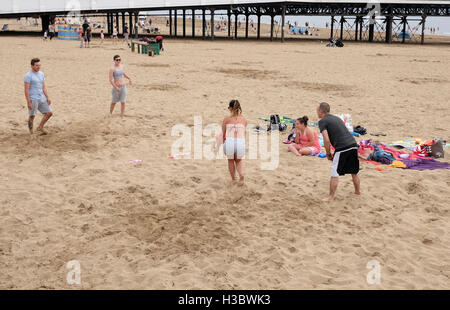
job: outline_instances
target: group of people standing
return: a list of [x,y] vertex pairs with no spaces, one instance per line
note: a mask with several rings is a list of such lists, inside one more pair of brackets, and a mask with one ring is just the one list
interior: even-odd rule
[[[325,200],[332,201],[335,197],[339,176],[351,174],[356,194],[360,195],[360,181],[358,175],[359,169],[358,146],[353,136],[348,130],[343,121],[337,116],[330,114],[330,107],[328,103],[322,102],[317,109],[317,114],[320,120],[318,124],[323,137],[327,157],[332,163],[329,195]],[[228,159],[228,169],[233,182],[239,174],[239,183],[244,184],[244,165],[243,160],[246,150],[246,136],[247,120],[242,114],[242,108],[239,100],[231,100],[228,105],[229,116],[225,117],[222,123],[222,132],[219,142],[224,145],[223,150]],[[41,134],[47,134],[43,127],[53,114],[51,106],[52,102],[45,86],[45,78],[44,73],[40,71],[41,66],[40,59],[34,57],[31,61],[31,70],[24,76],[24,86],[29,116],[28,121],[29,133],[33,135],[34,121],[38,109],[44,116],[36,130]],[[132,80],[126,73],[120,56],[116,54],[113,58],[114,63],[109,70],[109,81],[112,86],[112,98],[110,108],[110,115],[112,115],[116,104],[121,103],[120,117],[124,116],[127,92],[125,80],[126,78],[132,86]],[[307,155],[316,155],[321,151],[317,133],[308,127],[308,117],[304,116],[296,120],[296,139],[294,144],[289,146],[289,150],[298,156]],[[335,153],[330,152],[332,146]]]
[[[317,113],[319,120],[319,129],[322,134],[327,158],[332,162],[330,185],[330,191],[328,196],[323,201],[334,201],[338,185],[339,177],[347,174],[351,174],[355,190],[355,194],[360,195],[360,180],[358,175],[359,169],[358,146],[354,138],[345,125],[342,119],[334,115],[330,114],[330,105],[325,102],[321,102],[317,109]],[[223,145],[224,152],[228,159],[228,167],[230,175],[234,182],[236,179],[236,171],[239,176],[239,182],[244,183],[244,165],[242,160],[245,154],[246,146],[245,140],[246,134],[247,120],[243,117],[241,105],[238,100],[230,100],[228,107],[230,115],[225,118],[222,123],[222,138],[220,141]],[[320,151],[320,145],[317,133],[308,127],[308,117],[304,116],[296,120],[296,131],[297,135],[294,143],[288,146],[288,150],[299,156],[306,155],[317,155]],[[335,148],[332,154],[331,147]]]
[[82,26],[79,30],[80,48],[85,47],[85,48],[89,48],[92,34],[92,29],[90,25],[90,22],[86,19]]
[[[28,122],[28,128],[31,135],[34,133],[34,120],[38,110],[44,116],[36,130],[39,134],[44,135],[48,133],[44,130],[44,126],[53,114],[51,106],[52,101],[49,97],[45,84],[45,76],[41,70],[41,62],[39,58],[33,58],[31,61],[31,70],[24,76],[24,91],[29,115]],[[113,57],[114,62],[109,71],[109,81],[112,86],[112,98],[110,108],[110,115],[112,115],[116,104],[119,102],[121,103],[121,111],[120,116],[124,118],[127,90],[125,80],[126,78],[132,86],[132,79],[125,73],[124,66],[121,62],[121,58],[118,54]]]
[[49,37],[51,41],[55,36],[55,24],[50,24],[48,27],[48,31],[47,29],[44,33],[44,41],[47,41],[48,37]]

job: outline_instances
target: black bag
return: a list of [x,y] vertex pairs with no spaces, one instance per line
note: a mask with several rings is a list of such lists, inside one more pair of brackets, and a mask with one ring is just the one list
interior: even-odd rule
[[277,115],[271,115],[270,118],[270,125],[268,130],[279,130],[280,128],[281,123],[279,115],[275,114]]
[[335,45],[338,47],[344,47],[344,46],[343,42],[339,39],[337,39]]
[[354,127],[353,130],[354,132],[359,134],[361,135],[365,135],[366,133],[366,129],[364,127],[357,125],[359,126]]

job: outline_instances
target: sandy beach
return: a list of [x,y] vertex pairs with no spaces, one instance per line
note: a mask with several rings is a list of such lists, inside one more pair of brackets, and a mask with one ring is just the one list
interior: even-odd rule
[[[450,289],[450,170],[418,171],[386,167],[384,171],[377,171],[374,165],[361,162],[362,196],[355,196],[350,176],[341,177],[336,200],[326,204],[320,200],[328,194],[331,164],[328,160],[309,156],[297,158],[282,143],[289,133],[284,131],[279,139],[280,161],[276,170],[260,170],[262,159],[245,159],[246,181],[244,186],[231,185],[226,160],[189,159],[175,160],[167,157],[176,138],[171,135],[172,127],[178,124],[194,125],[194,116],[202,117],[202,126],[222,123],[230,99],[238,99],[250,124],[264,124],[259,118],[275,113],[295,118],[305,115],[317,122],[316,108],[322,100],[331,104],[331,113],[350,113],[354,125],[363,125],[369,133],[364,138],[388,143],[406,138],[450,138],[450,45],[390,45],[347,42],[344,48],[326,48],[320,41],[288,42],[165,40],[165,50],[160,56],[150,57],[133,53],[123,44],[114,45],[108,40],[102,46],[96,38],[89,49],[79,49],[79,42],[60,41],[44,42],[40,37],[0,37],[0,56],[6,69],[1,80],[0,165],[0,289]],[[33,57],[40,57],[54,113],[47,126],[49,134],[30,140],[27,128],[27,110],[22,82]],[[111,94],[108,73],[114,54],[119,54],[134,84],[128,87],[126,118],[120,119],[117,106],[113,118],[108,117]],[[81,263],[81,285],[68,285],[66,263],[75,259]],[[381,266],[381,284],[367,284],[367,262],[378,260]],[[448,153],[441,161],[450,162]],[[212,138],[204,136],[204,144]],[[372,136],[382,132],[387,136]]]

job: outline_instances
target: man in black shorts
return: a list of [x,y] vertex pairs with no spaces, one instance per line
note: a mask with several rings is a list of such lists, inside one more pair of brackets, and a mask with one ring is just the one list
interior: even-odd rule
[[[320,118],[319,125],[320,132],[322,133],[327,156],[328,159],[333,162],[332,167],[330,185],[330,192],[329,197],[323,200],[330,201],[334,201],[336,191],[338,184],[338,177],[347,174],[351,174],[355,190],[355,194],[360,195],[360,180],[358,174],[359,170],[358,145],[353,136],[346,127],[343,121],[338,117],[329,113],[330,111],[329,103],[321,102],[317,110],[318,117]],[[330,146],[331,144],[335,149],[335,153],[331,155]]]

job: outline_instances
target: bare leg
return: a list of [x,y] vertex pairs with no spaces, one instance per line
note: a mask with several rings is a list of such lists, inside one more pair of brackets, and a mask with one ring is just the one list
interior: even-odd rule
[[360,191],[360,180],[358,175],[356,174],[352,174],[353,183],[355,188],[355,194],[359,195],[361,194]]
[[297,156],[301,156],[301,155],[298,150],[297,147],[298,146],[294,144],[290,144],[288,147],[288,151],[292,152],[293,153]]
[[312,153],[310,148],[308,147],[303,147],[305,148],[301,148],[299,151],[300,154],[303,155],[311,155],[311,153]]
[[121,115],[119,116],[124,117],[125,106],[125,102],[122,102],[121,105]]
[[43,135],[47,133],[43,130],[43,128],[46,123],[50,118],[53,114],[52,112],[47,112],[49,113],[45,113],[44,116],[41,121],[39,127],[38,125],[37,131],[41,131]]
[[113,112],[115,107],[116,103],[111,103],[110,110],[110,114],[111,116]]
[[33,134],[33,123],[35,116],[30,116],[28,122],[28,126],[30,134]]
[[234,161],[236,164],[236,169],[239,174],[240,178],[239,181],[242,185],[244,182],[244,167],[242,159],[237,159],[236,157]]
[[322,200],[325,201],[333,201],[335,197],[335,195],[338,185],[339,178],[337,177],[331,177],[330,182],[330,192],[329,197],[326,198]]
[[234,182],[235,179],[235,173],[236,169],[235,168],[234,159],[228,159],[228,167],[231,177]]

